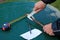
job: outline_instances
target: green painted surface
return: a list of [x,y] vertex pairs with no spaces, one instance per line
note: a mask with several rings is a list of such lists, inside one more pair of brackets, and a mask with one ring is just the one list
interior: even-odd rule
[[[3,1],[2,2],[2,3],[11,2],[37,2],[41,0],[5,0]],[[50,5],[52,5],[60,10],[60,0],[56,0],[55,2]],[[0,1],[0,3],[1,3],[1,2]]]
[[[35,3],[31,2],[19,3],[21,2],[9,2],[11,3],[0,4],[0,27],[2,27],[2,26],[5,22],[9,22],[23,15],[31,12]],[[33,26],[30,28],[34,29],[32,28],[38,28],[36,29],[42,30],[41,26],[37,26],[37,24],[36,24],[28,19],[29,18],[26,18],[13,24],[10,26],[12,27],[10,31],[4,32],[0,30],[0,40],[25,40],[23,38],[18,35],[22,35],[21,34],[26,32],[30,29],[29,28],[27,24],[26,21],[27,21]],[[48,7],[47,7],[42,11],[40,12],[36,15],[35,16],[36,19],[40,21],[44,24],[46,24],[52,22],[56,20],[56,17],[50,15],[50,14],[56,12],[52,10]],[[32,40],[60,40],[56,37],[52,37],[43,32],[43,33],[36,38]],[[51,20],[50,18],[51,16]]]

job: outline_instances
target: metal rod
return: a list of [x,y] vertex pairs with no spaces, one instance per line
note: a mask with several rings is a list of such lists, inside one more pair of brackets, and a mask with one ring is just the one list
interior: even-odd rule
[[30,34],[32,34],[31,30],[31,26],[28,21],[25,21],[27,24],[29,28]]
[[26,14],[22,16],[8,23],[11,24],[12,24],[20,20],[24,19],[27,15]]
[[44,25],[35,19],[34,19],[31,17],[34,22],[42,26],[43,28]]

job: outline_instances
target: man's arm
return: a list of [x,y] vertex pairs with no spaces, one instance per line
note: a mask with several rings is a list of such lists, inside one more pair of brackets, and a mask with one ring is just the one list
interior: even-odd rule
[[42,1],[38,1],[35,5],[33,9],[34,11],[38,12],[42,10],[46,7],[47,4],[50,4],[56,1],[57,0],[40,0]]
[[58,19],[52,23],[50,23],[44,26],[43,27],[44,32],[45,32],[50,35],[53,36],[58,36],[56,37],[60,36],[60,18]]
[[47,4],[50,4],[54,2],[55,1],[57,0],[42,0],[36,3],[35,4],[35,5],[32,12],[30,14],[29,13],[27,17],[31,20],[33,20],[30,18],[34,16],[33,15],[42,10],[46,7]]

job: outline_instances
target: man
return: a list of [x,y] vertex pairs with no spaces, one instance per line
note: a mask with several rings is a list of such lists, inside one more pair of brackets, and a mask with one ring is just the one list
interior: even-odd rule
[[[51,36],[60,36],[60,26],[59,28],[60,24],[60,19],[56,20],[55,22],[48,24],[44,26],[43,27],[44,32],[45,32]],[[40,11],[44,9],[48,3],[49,4],[50,4],[56,1],[57,0],[42,0],[38,2],[37,2],[34,7],[33,10],[33,11],[37,12],[33,14],[32,12],[30,15],[27,16],[31,17],[35,14]],[[33,15],[31,15],[32,13]]]

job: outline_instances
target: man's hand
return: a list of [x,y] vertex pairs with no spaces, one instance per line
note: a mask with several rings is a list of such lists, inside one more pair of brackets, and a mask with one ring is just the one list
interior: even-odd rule
[[29,14],[27,14],[27,16],[30,20],[34,21],[31,19],[31,17],[34,18],[33,15],[40,11],[44,9],[46,5],[44,2],[40,1],[36,3],[33,9],[33,11]]
[[43,1],[40,1],[36,3],[33,9],[35,12],[36,10],[36,13],[44,9],[46,5]]
[[44,26],[43,27],[44,32],[45,32],[51,36],[55,36],[54,35],[52,28],[52,23],[51,23],[49,24],[48,24]]

